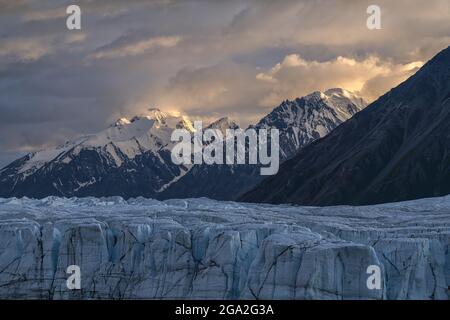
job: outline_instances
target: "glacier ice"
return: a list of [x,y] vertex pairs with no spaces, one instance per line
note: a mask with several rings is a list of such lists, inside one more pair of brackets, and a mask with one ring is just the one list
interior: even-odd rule
[[[125,200],[119,197],[101,198],[65,198],[49,197],[41,200],[8,198],[0,200],[0,298],[25,299],[378,299],[448,299],[450,280],[450,196],[405,202],[368,206],[305,207],[282,205],[249,204],[215,201],[203,198],[197,199],[160,201],[141,198]],[[81,270],[81,290],[68,290],[66,284],[68,265],[79,265]],[[369,265],[381,266],[382,289],[369,290],[366,284],[368,275],[366,271]]]

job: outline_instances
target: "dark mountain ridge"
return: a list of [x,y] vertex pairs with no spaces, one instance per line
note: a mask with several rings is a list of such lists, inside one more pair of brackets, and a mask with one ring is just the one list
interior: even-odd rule
[[384,95],[326,136],[308,145],[296,156],[282,164],[278,174],[263,181],[255,188],[243,196],[240,200],[253,202],[290,203],[309,205],[339,205],[343,204],[358,205],[390,202],[445,195],[450,193],[450,47],[438,54],[421,68],[417,73],[401,84]]

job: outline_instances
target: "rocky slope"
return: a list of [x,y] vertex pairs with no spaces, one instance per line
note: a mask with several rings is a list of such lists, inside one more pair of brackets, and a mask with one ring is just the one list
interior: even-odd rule
[[[261,180],[258,166],[199,165],[190,170],[193,166],[175,165],[171,160],[171,150],[174,144],[170,140],[170,135],[175,128],[184,128],[193,132],[192,122],[187,118],[169,115],[157,109],[151,109],[144,114],[130,119],[122,118],[105,130],[98,133],[82,137],[58,147],[31,153],[0,170],[0,196],[7,197],[11,196],[41,198],[48,196],[121,196],[126,198],[140,196],[165,198],[180,197],[205,196],[217,199],[234,199],[239,195],[253,187]],[[256,127],[261,128],[273,127],[280,129],[281,156],[282,160],[294,154],[300,147],[325,134],[363,108],[365,103],[353,94],[341,89],[333,89],[323,93],[317,92],[295,101],[286,101],[261,121]],[[226,117],[218,120],[205,127],[222,130],[239,128],[236,123]]]
[[151,109],[144,115],[135,117],[130,120],[122,118],[105,130],[98,133],[82,137],[58,147],[29,154],[0,170],[0,196],[26,196],[36,198],[42,198],[50,195],[61,196],[103,196],[116,195],[126,197],[141,196],[152,197],[161,188],[189,170],[187,166],[179,166],[172,163],[170,150],[174,144],[170,141],[170,136],[174,128],[184,128],[193,132],[192,123],[186,117],[173,117],[157,109]]
[[[204,199],[160,201],[140,198],[126,201],[121,198],[75,198],[67,199],[51,197],[41,200],[19,199],[0,199],[0,298],[78,299],[181,298],[204,299],[449,299],[450,278],[450,197],[426,199],[409,202],[360,207],[295,207],[221,202]],[[68,265],[78,265],[81,270],[81,290],[68,290],[66,284]],[[381,288],[369,290],[367,286],[367,269],[371,264],[381,267]]]
[[363,204],[373,204],[450,194],[450,47],[440,53],[426,64],[412,77],[377,100],[324,138],[312,143],[296,156],[283,164],[276,176],[269,178],[240,199],[251,202],[290,203],[309,205]]
[[334,88],[323,92],[317,91],[301,98],[298,98],[292,101],[287,100],[258,122],[254,127],[255,129],[276,128],[280,130],[280,144],[281,158],[284,160],[288,159],[295,155],[301,148],[316,140],[325,136],[338,126],[366,107],[364,100],[356,94],[340,88]]
[[[362,98],[344,89],[335,88],[322,92],[318,91],[303,97],[291,101],[287,100],[283,102],[270,113],[261,119],[257,124],[249,127],[257,130],[274,128],[279,129],[280,163],[294,156],[301,148],[326,135],[341,124],[363,109],[366,105]],[[195,165],[189,172],[159,195],[157,196],[162,199],[177,198],[204,197],[221,200],[234,200],[261,182],[264,177],[260,175],[259,166],[251,165]],[[227,125],[232,128],[233,123]]]

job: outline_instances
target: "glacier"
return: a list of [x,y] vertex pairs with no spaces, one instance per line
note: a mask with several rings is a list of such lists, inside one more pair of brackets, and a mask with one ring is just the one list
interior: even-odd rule
[[[97,198],[67,198],[49,197],[39,200],[24,198],[0,199],[0,299],[439,299],[448,300],[450,280],[450,196],[368,206],[307,207],[284,205],[253,204],[210,200],[205,198],[160,201],[142,198],[125,200],[119,197]],[[69,265],[78,265],[81,271],[81,290],[69,290],[66,285],[67,276],[66,270]],[[381,289],[369,289],[367,285],[367,268],[372,265],[381,267]]]

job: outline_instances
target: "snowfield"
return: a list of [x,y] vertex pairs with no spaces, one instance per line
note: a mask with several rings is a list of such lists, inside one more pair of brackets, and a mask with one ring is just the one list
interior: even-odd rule
[[[51,299],[321,299],[448,299],[450,280],[450,196],[406,202],[360,207],[343,206],[322,208],[247,204],[200,199],[159,201],[141,198],[126,201],[121,198],[62,198],[50,197],[42,200],[20,199],[0,199],[0,298]],[[68,290],[66,284],[68,265],[78,265],[81,270],[81,290]],[[366,269],[371,265],[381,266],[382,288],[368,290]]]

